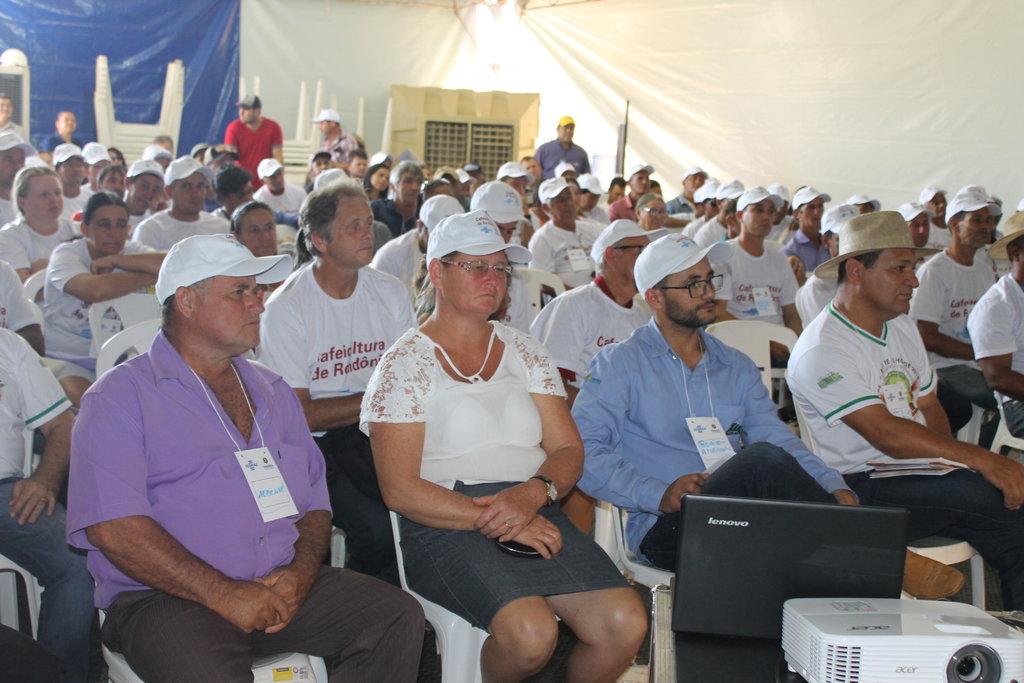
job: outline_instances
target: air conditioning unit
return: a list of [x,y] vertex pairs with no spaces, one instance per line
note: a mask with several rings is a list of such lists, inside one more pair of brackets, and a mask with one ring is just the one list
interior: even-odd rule
[[26,57],[20,50],[8,49],[0,57],[0,94],[11,98],[13,106],[12,121],[24,128],[27,141],[31,133],[30,126],[30,72]]
[[433,169],[443,166],[458,166],[471,161],[480,165],[486,177],[493,178],[501,164],[533,153],[535,140],[538,134],[540,95],[535,93],[511,93],[500,91],[483,92],[402,86],[392,86],[390,90],[390,152],[396,156],[408,149]]

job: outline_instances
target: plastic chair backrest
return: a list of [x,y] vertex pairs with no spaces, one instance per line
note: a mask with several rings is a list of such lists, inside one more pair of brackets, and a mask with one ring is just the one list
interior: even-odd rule
[[750,320],[730,320],[712,324],[707,327],[707,332],[724,343],[742,352],[752,359],[761,374],[763,383],[770,393],[772,389],[770,353],[769,342],[774,341],[792,349],[797,339],[796,334],[787,327],[767,322]]
[[160,317],[160,305],[155,295],[148,293],[132,293],[121,297],[101,302],[94,302],[89,309],[89,322],[93,343],[93,351],[97,353],[108,339],[123,329],[135,324]]
[[557,275],[544,271],[527,268],[515,268],[515,275],[523,278],[526,283],[533,315],[537,314],[552,298],[566,291],[565,283]]
[[23,283],[23,293],[28,300],[35,302],[40,292],[44,289],[46,270],[44,269],[36,272],[29,276]]
[[151,319],[130,326],[112,336],[102,347],[97,355],[96,370],[97,378],[116,364],[117,360],[124,354],[133,348],[140,354],[148,351],[160,327],[160,319]]

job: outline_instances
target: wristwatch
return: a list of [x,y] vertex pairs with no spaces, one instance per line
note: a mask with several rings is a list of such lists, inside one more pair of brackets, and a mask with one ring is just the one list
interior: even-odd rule
[[552,479],[542,475],[535,475],[530,479],[536,479],[542,481],[545,485],[548,499],[545,505],[549,506],[557,499],[558,493],[557,488]]

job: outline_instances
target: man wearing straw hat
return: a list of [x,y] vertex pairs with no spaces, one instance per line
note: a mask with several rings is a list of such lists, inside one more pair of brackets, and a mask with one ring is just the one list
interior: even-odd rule
[[[814,270],[817,277],[838,277],[837,297],[806,328],[794,348],[789,363],[789,385],[817,445],[817,454],[828,464],[840,471],[863,504],[902,506],[910,510],[909,538],[941,535],[968,541],[1000,573],[1005,609],[1024,608],[1024,468],[1012,460],[952,438],[947,419],[935,395],[936,377],[914,322],[906,315],[917,280],[914,271],[915,260],[936,250],[915,248],[900,213],[884,211],[854,217],[839,228],[839,254]],[[930,472],[931,476],[915,474],[872,479],[872,470],[910,458],[943,458],[966,467]]]
[[1024,289],[1024,212],[1017,212],[1004,223],[1004,236],[993,244],[989,250],[989,256],[995,259],[1009,259],[1010,271],[996,282],[979,300],[970,314],[967,323],[976,359],[989,388],[998,394],[997,398],[1003,402],[1003,413],[1010,433],[1016,436],[1024,435]]

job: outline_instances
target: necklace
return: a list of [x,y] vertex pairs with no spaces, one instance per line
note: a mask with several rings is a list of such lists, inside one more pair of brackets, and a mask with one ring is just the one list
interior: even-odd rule
[[487,348],[487,351],[483,363],[476,373],[468,376],[462,373],[446,352],[443,346],[435,342],[435,344],[448,364],[459,377],[469,382],[475,383],[483,380],[481,374],[487,366],[493,348],[493,344],[496,336],[496,330],[492,325],[492,329]]

